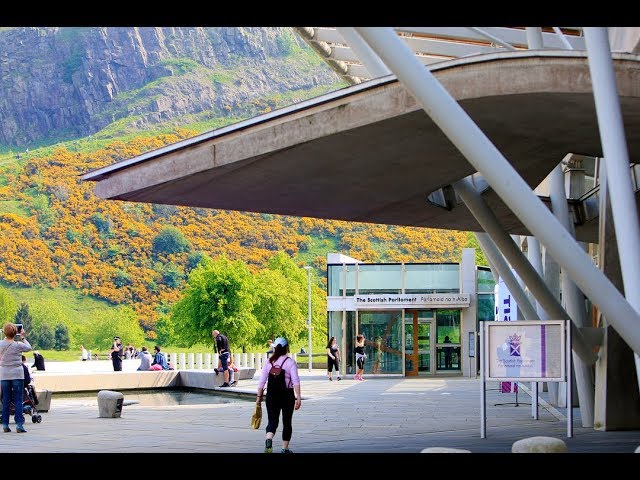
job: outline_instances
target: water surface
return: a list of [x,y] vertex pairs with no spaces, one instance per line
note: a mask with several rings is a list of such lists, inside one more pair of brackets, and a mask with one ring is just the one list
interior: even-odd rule
[[[195,391],[180,389],[149,389],[147,390],[126,390],[122,391],[125,401],[134,400],[139,402],[139,405],[146,406],[165,406],[219,404],[234,403],[251,401],[255,402],[255,397],[245,396],[230,393],[226,393]],[[89,406],[97,405],[97,392],[81,392],[77,393],[54,393],[52,396],[52,402],[76,403]]]

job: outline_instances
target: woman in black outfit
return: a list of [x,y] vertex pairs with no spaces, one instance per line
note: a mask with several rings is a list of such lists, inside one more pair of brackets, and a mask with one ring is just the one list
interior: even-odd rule
[[337,381],[341,380],[339,368],[339,360],[340,358],[339,349],[337,345],[337,341],[335,336],[332,336],[329,340],[326,348],[327,350],[327,361],[328,365],[327,370],[329,380],[332,381],[332,371],[334,367],[337,374]]

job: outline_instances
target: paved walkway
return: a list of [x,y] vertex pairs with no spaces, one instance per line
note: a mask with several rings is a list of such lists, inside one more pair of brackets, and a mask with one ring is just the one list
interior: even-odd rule
[[[364,382],[356,382],[352,378],[329,382],[322,370],[301,370],[303,400],[301,409],[294,414],[291,448],[296,453],[418,453],[425,447],[436,446],[463,448],[475,453],[509,453],[513,442],[524,437],[543,435],[564,439],[571,453],[632,453],[640,444],[640,431],[603,432],[581,427],[578,409],[574,409],[574,438],[566,438],[566,410],[540,407],[539,420],[532,420],[530,405],[494,405],[515,400],[513,394],[502,394],[491,388],[487,393],[487,439],[480,438],[480,380],[465,378],[370,378]],[[14,451],[29,453],[206,453],[219,452],[254,453],[263,451],[266,408],[261,429],[250,428],[258,376],[253,379],[241,381],[238,387],[224,390],[226,395],[246,395],[247,402],[222,404],[155,406],[142,403],[124,407],[121,419],[98,418],[97,400],[89,402],[53,396],[50,412],[43,414],[42,424],[34,424],[27,418],[27,434],[17,435],[12,421],[13,433],[0,435],[0,449],[4,452]],[[99,362],[70,362],[63,367],[71,374],[75,368],[95,368],[100,375]],[[274,451],[280,451],[280,427],[274,441]],[[47,372],[36,372],[36,377],[57,369],[50,361]],[[519,402],[531,401],[529,396],[521,392]]]

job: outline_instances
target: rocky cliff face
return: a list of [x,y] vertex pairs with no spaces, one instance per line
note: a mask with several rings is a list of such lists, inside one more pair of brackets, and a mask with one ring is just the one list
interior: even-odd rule
[[[268,92],[281,92],[336,82],[336,78],[330,70],[319,65],[314,75],[297,75],[295,69],[269,68],[269,60],[286,57],[296,39],[287,28],[200,27],[186,28],[123,27],[47,28],[24,27],[0,31],[0,145],[24,147],[50,139],[66,139],[87,136],[120,119],[136,118],[132,121],[139,128],[187,114],[194,114],[209,110],[226,115]],[[219,71],[227,72],[223,76],[217,75]]]

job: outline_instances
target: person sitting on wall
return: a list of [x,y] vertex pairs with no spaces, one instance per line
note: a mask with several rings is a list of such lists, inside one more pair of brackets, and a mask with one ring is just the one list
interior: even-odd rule
[[[160,369],[165,370],[169,370],[171,369],[164,354],[160,350],[160,348],[157,344],[154,348],[155,356],[154,354],[154,359],[151,365],[154,370],[158,370]],[[153,366],[158,364],[160,368]]]
[[37,351],[33,351],[34,361],[34,362],[31,367],[33,370],[34,366],[38,371],[44,371],[45,369],[45,360],[43,356]]

